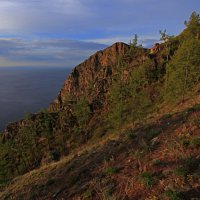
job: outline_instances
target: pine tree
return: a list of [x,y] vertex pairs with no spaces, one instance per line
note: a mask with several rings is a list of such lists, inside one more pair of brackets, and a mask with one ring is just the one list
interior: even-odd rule
[[124,62],[122,58],[118,58],[117,61],[115,70],[115,74],[112,81],[112,87],[110,88],[109,95],[109,105],[110,111],[109,109],[108,119],[109,123],[113,125],[113,127],[118,129],[120,130],[124,121],[127,119],[127,101],[130,94],[129,88],[128,88],[126,80],[125,81],[123,75],[125,68],[126,70],[126,63]]
[[84,133],[85,137],[85,141],[89,140],[88,139],[88,128],[87,128],[91,114],[91,112],[90,108],[89,103],[85,97],[84,97],[80,99],[73,105],[73,111],[75,116],[77,120],[78,126],[75,130],[76,134]]
[[130,103],[129,105],[131,109],[131,117],[133,121],[136,120],[141,120],[148,112],[148,108],[151,104],[151,102],[148,91],[148,87],[155,81],[155,79],[154,75],[156,74],[154,70],[152,72],[152,62],[151,60],[147,60],[143,65],[133,70],[133,71],[130,77],[129,88],[129,89],[131,93]]
[[195,86],[200,80],[200,41],[196,39],[189,39],[183,43],[167,67],[166,84],[166,91],[165,97],[170,100],[173,101],[182,100],[182,102],[185,101],[186,95],[192,92],[193,90],[193,86]]
[[195,12],[193,12],[190,17],[189,21],[185,21],[186,31],[187,32],[189,36],[194,37],[197,39],[200,39],[200,18],[199,14],[198,14]]
[[170,54],[171,52],[171,48],[172,48],[171,46],[173,45],[171,45],[173,41],[174,37],[175,36],[172,36],[166,33],[166,29],[163,31],[160,30],[159,32],[161,36],[160,39],[162,41],[165,43],[165,52],[167,60],[168,63],[169,60]]

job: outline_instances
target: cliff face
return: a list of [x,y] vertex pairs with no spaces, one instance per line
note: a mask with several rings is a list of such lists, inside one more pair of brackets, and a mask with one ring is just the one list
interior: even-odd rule
[[[107,89],[107,85],[109,85],[111,77],[113,73],[113,67],[116,63],[117,59],[125,54],[129,48],[129,46],[123,43],[116,43],[110,47],[109,47],[102,51],[97,52],[82,63],[75,67],[72,72],[68,77],[54,102],[50,106],[50,110],[56,111],[60,109],[68,98],[75,100],[83,96],[87,96],[91,101],[95,99],[95,96],[97,96],[101,93],[105,93]],[[95,95],[94,93],[92,98],[88,96],[88,92],[89,88],[95,90]]]

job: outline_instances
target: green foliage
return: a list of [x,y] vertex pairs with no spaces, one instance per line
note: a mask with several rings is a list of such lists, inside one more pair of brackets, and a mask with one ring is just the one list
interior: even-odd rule
[[132,112],[131,111],[131,116],[132,120],[141,119],[146,115],[149,110],[148,109],[152,104],[151,97],[149,91],[149,87],[156,79],[154,72],[153,73],[154,69],[153,64],[151,60],[147,60],[143,65],[133,70],[133,71],[130,78],[129,85],[130,97],[129,106]]
[[[16,135],[15,137],[4,142],[0,144],[0,149],[2,149],[0,152],[0,182],[5,182],[9,180],[18,175],[23,174],[39,166],[42,158],[45,152],[49,150],[51,144],[53,129],[55,125],[57,119],[57,115],[49,113],[45,111],[46,112],[41,112],[36,115],[27,114],[26,118],[21,126],[19,126],[19,130],[15,133]],[[45,138],[44,142],[40,144],[39,140],[41,136]]]
[[78,122],[79,126],[83,128],[83,129],[86,128],[87,123],[91,113],[88,101],[87,102],[86,98],[81,98],[81,99],[77,101],[77,103],[73,105],[73,110]]
[[153,176],[148,172],[144,172],[140,174],[140,179],[143,185],[147,187],[153,187],[151,186],[155,185],[155,180]]
[[169,190],[168,189],[165,193],[167,197],[171,200],[180,200],[183,198],[181,198],[179,193],[175,191]]
[[118,173],[119,170],[117,168],[113,167],[108,167],[105,171],[106,174],[111,175]]
[[159,32],[161,36],[160,40],[166,42],[172,39],[174,36],[170,36],[170,35],[166,33],[166,28],[164,31],[160,30]]
[[126,64],[123,62],[121,58],[119,58],[116,65],[116,72],[113,78],[112,85],[110,89],[109,99],[109,103],[110,111],[107,118],[109,123],[114,125],[112,126],[119,129],[120,129],[123,123],[127,118],[127,101],[130,94],[129,89],[123,79],[123,71],[125,67]]
[[[90,119],[91,113],[91,112],[90,108],[89,103],[86,98],[81,98],[73,105],[72,109],[78,125],[74,126],[73,131],[74,139],[78,141],[82,142],[82,137],[84,141],[87,141],[89,136],[88,133],[88,124]],[[77,135],[81,136],[78,140]]]
[[190,17],[189,21],[185,21],[185,24],[186,28],[185,33],[184,31],[185,36],[189,37],[193,37],[194,39],[194,37],[198,39],[200,39],[200,18],[199,14],[198,14],[195,12],[193,12]]
[[193,91],[193,86],[199,82],[200,80],[200,41],[195,39],[191,39],[186,41],[181,45],[176,54],[172,59],[168,66],[167,67],[167,71],[165,87],[166,88],[165,93],[165,98],[173,102],[179,101],[180,100],[184,101],[186,97],[189,93]]
[[133,39],[134,40],[130,41],[130,47],[131,49],[137,47],[138,43],[138,38],[137,34],[135,34]]
[[174,36],[172,36],[166,33],[166,29],[163,31],[160,30],[159,32],[161,36],[160,40],[164,42],[165,48],[166,49],[162,50],[162,56],[166,57],[166,61],[168,62],[171,55],[174,53],[176,44]]
[[175,175],[178,176],[186,177],[187,173],[188,173],[185,167],[179,167],[175,169],[174,172]]

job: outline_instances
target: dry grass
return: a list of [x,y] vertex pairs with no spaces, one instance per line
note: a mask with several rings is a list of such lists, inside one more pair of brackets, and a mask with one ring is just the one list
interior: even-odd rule
[[[166,195],[166,191],[173,191],[175,194],[181,192],[188,198],[200,189],[200,178],[196,169],[188,173],[186,177],[179,176],[173,172],[178,168],[184,167],[187,160],[191,158],[199,159],[199,145],[186,145],[182,142],[182,138],[192,141],[196,138],[200,137],[200,128],[195,124],[197,119],[199,121],[200,111],[189,113],[182,122],[181,114],[173,114],[168,118],[160,120],[157,124],[157,118],[149,119],[147,127],[135,128],[131,125],[127,125],[122,132],[126,133],[126,129],[139,133],[135,138],[126,137],[113,133],[103,137],[95,143],[91,141],[77,149],[72,153],[60,161],[43,166],[13,180],[0,193],[0,199],[33,199],[95,199],[99,200],[108,199],[144,199],[148,200],[165,199],[170,199]],[[143,172],[148,172],[151,176],[154,183],[149,187],[142,182],[140,177]],[[198,96],[195,101],[189,101],[178,108],[173,108],[173,113],[182,111],[187,108],[194,105],[199,98]],[[162,126],[162,131],[159,135],[147,140],[146,136],[152,128],[156,130]],[[106,173],[107,168],[112,169],[120,169],[112,171],[114,173]],[[140,158],[135,158],[135,152],[139,152]],[[165,108],[163,114],[168,113],[169,109]],[[185,188],[190,188],[187,193]]]

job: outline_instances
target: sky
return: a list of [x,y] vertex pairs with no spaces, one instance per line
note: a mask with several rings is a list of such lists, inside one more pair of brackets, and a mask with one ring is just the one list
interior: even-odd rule
[[161,0],[0,0],[0,67],[29,66],[42,67],[40,66],[59,67],[73,67],[81,62],[96,51],[103,49],[115,42],[121,41],[128,43],[135,33],[139,36],[139,42],[149,48],[155,42],[159,40],[159,30],[166,29],[168,34],[176,35],[184,29],[184,21],[188,19],[190,15],[193,11],[200,13],[200,0],[169,0],[165,1]]

